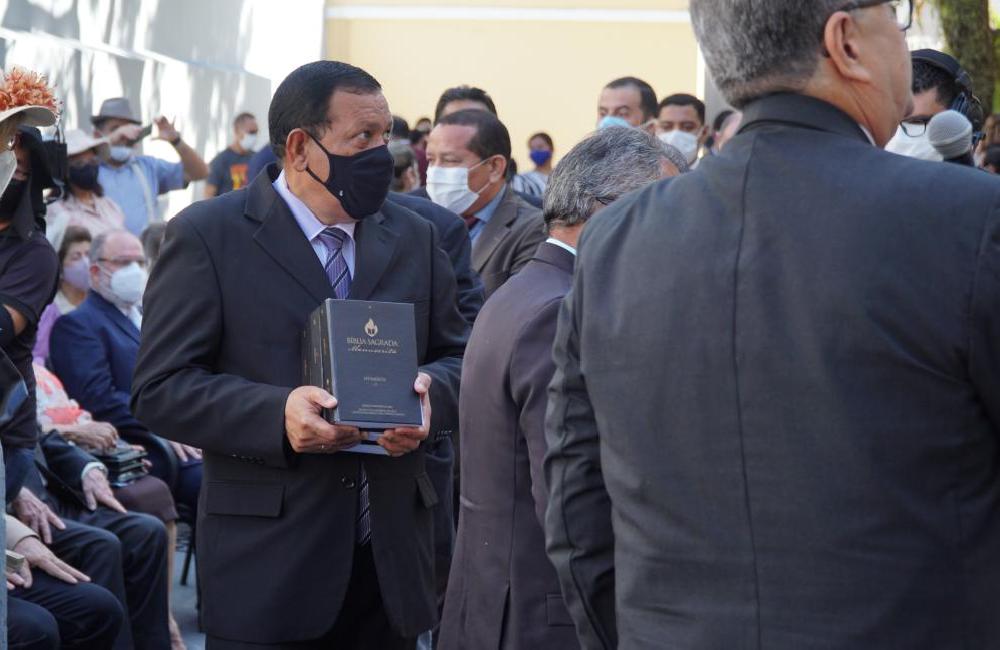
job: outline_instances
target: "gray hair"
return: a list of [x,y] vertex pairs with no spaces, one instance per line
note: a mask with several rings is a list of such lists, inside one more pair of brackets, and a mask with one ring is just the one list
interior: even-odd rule
[[660,141],[660,145],[663,151],[663,157],[675,166],[681,174],[686,173],[690,171],[690,166],[684,154],[678,149],[672,145]]
[[729,103],[738,108],[763,95],[784,91],[800,92],[818,67],[824,27],[830,16],[843,4],[842,0],[690,0],[690,10],[694,31],[714,81]]
[[662,143],[644,130],[631,128],[613,127],[598,131],[575,146],[558,164],[549,179],[543,202],[545,223],[548,230],[556,226],[570,227],[585,223],[596,211],[627,193],[660,179],[662,161],[668,158]]

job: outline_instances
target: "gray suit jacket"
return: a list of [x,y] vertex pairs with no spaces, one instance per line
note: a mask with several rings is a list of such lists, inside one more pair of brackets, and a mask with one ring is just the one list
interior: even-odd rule
[[463,475],[458,536],[438,643],[440,650],[571,649],[579,647],[571,620],[563,602],[556,574],[545,553],[542,520],[548,495],[541,467],[546,449],[544,427],[547,387],[554,369],[551,352],[559,305],[571,285],[574,255],[554,244],[542,243],[535,258],[494,294],[482,311],[471,336],[463,368],[459,423],[465,443],[460,450]]
[[475,241],[472,248],[472,267],[481,277],[487,298],[532,259],[540,243],[545,240],[544,225],[541,211],[529,205],[508,187],[495,212]]
[[857,124],[831,104],[787,93],[762,99],[747,107],[741,134],[692,173],[633,194],[595,217],[584,233],[572,292],[561,313],[548,421],[550,505],[546,521],[549,549],[586,648],[639,648],[821,650],[995,648],[1000,639],[1000,355],[1000,181],[973,169],[896,157],[871,145]]

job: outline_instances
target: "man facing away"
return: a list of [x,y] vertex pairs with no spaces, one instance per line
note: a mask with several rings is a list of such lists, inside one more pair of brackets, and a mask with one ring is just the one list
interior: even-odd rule
[[[435,626],[432,510],[438,499],[426,471],[423,443],[432,432],[456,429],[458,380],[468,326],[457,308],[454,273],[431,224],[405,208],[386,202],[394,164],[386,146],[392,117],[379,83],[364,70],[342,63],[322,60],[296,69],[279,85],[268,112],[271,143],[284,166],[281,172],[273,164],[246,188],[191,206],[171,221],[144,303],[143,337],[131,397],[137,417],[165,437],[203,448],[205,477],[198,526],[198,556],[203,598],[203,619],[210,649],[253,648],[414,648],[416,636]],[[343,452],[363,438],[357,428],[329,424],[320,413],[337,405],[336,396],[301,384],[301,333],[311,313],[327,298],[412,303],[420,372],[413,385],[425,407],[422,427],[389,429],[378,441],[389,456]]]
[[1000,186],[990,176],[957,166],[913,160],[882,151],[913,102],[905,32],[912,18],[910,2],[692,0],[693,25],[712,76],[730,103],[745,112],[740,134],[695,172],[636,193],[594,218],[581,239],[574,285],[560,317],[547,425],[547,544],[584,647],[799,650],[994,648],[1000,645],[1000,466],[997,462],[1000,427]]
[[546,193],[545,216],[548,237],[529,264],[495,293],[481,313],[471,335],[463,368],[460,426],[465,443],[462,447],[463,483],[457,549],[445,604],[438,649],[567,649],[580,647],[562,598],[556,575],[545,553],[542,525],[547,498],[542,463],[546,449],[544,430],[546,390],[553,373],[551,349],[559,306],[571,283],[577,239],[591,215],[624,194],[678,171],[665,157],[665,149],[652,135],[638,129],[606,129],[587,138],[568,153],[553,173]]

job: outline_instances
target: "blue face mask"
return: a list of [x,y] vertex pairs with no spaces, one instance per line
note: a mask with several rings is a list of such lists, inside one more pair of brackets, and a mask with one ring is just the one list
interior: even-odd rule
[[538,167],[545,165],[552,157],[552,152],[547,150],[531,150],[529,155],[533,163]]
[[597,129],[601,130],[612,127],[619,127],[630,128],[633,126],[624,119],[620,117],[607,115],[599,121]]

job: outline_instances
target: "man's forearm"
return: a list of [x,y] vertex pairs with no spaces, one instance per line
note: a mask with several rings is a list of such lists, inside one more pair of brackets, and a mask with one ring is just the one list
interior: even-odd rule
[[181,139],[175,146],[176,151],[180,157],[186,181],[198,181],[207,178],[209,174],[209,168],[202,158],[192,147]]

